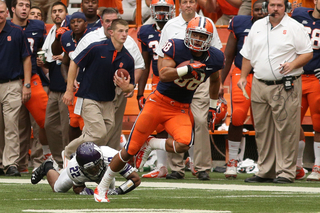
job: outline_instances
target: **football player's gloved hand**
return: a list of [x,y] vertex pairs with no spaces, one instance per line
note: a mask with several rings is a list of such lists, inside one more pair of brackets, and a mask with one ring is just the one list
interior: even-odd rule
[[82,192],[78,193],[81,195],[94,195],[94,191],[92,189],[85,187]]
[[319,68],[314,70],[315,75],[319,80],[320,82],[320,69]]
[[61,27],[57,30],[56,31],[56,38],[59,39],[60,39],[61,35],[65,33],[65,32],[70,30],[69,29],[68,27]]
[[213,132],[214,132],[215,124],[216,114],[216,110],[217,109],[213,108],[210,107],[209,109],[208,116],[207,120],[209,129]]
[[139,110],[142,110],[145,104],[146,100],[144,96],[142,95],[138,95],[137,98],[138,102]]
[[201,78],[201,73],[204,73],[205,72],[204,69],[206,65],[201,63],[202,64],[193,63],[189,63],[191,64],[187,65],[188,69],[188,74],[192,74],[195,79],[200,80]]

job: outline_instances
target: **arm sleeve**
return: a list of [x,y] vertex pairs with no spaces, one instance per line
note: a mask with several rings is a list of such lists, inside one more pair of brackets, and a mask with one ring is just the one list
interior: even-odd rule
[[135,69],[144,69],[145,67],[144,61],[138,46],[135,41],[134,41],[132,37],[128,36],[126,41],[124,45],[126,49],[127,49],[133,58],[134,59]]

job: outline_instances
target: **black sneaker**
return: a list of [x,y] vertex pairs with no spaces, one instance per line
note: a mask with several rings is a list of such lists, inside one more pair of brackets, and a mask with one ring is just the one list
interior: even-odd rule
[[282,183],[283,184],[288,183],[292,183],[294,182],[286,178],[282,177],[277,177],[279,178],[275,178],[273,181],[273,183]]
[[10,166],[6,172],[5,176],[20,176],[21,178],[21,175],[17,168],[18,167],[12,166]]
[[0,176],[4,176],[5,174],[4,170],[1,168],[0,169]]
[[199,180],[210,180],[209,174],[205,171],[201,171],[197,173],[199,174],[197,176]]
[[273,181],[273,179],[269,178],[262,178],[258,176],[254,175],[253,177],[247,178],[246,177],[245,182],[252,183],[272,183]]
[[171,172],[173,173],[167,174],[166,179],[184,179],[184,175],[182,175],[178,172],[174,171]]
[[45,165],[47,162],[51,162],[53,163],[53,162],[51,158],[49,158],[41,164],[32,174],[31,178],[31,182],[32,184],[36,184],[46,175],[45,170]]

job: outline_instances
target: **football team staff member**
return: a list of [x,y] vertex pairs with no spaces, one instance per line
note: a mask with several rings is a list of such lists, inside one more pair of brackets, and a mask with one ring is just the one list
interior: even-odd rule
[[[247,113],[250,106],[250,99],[245,98],[241,89],[237,85],[241,74],[242,56],[240,52],[246,37],[247,37],[254,22],[259,19],[264,17],[268,14],[262,12],[262,3],[265,0],[257,0],[253,6],[253,16],[236,16],[231,19],[229,26],[230,33],[224,53],[226,58],[225,65],[221,72],[221,79],[220,96],[223,96],[223,85],[230,71],[233,62],[234,60],[235,66],[232,72],[231,83],[231,100],[232,104],[231,115],[231,119],[228,131],[229,160],[227,164],[226,172],[224,173],[226,178],[233,177],[237,177],[237,172],[238,154],[241,142],[241,152],[244,153],[245,145],[245,139],[242,135],[243,125],[247,117]],[[247,84],[245,90],[250,98],[251,93],[251,85],[253,74],[252,70],[247,77]]]
[[246,78],[253,68],[254,76],[252,81],[251,100],[251,104],[255,127],[255,135],[258,153],[258,163],[259,172],[252,177],[246,179],[245,182],[259,182],[292,183],[296,175],[296,164],[300,129],[301,99],[301,79],[300,77],[303,72],[302,66],[306,65],[308,61],[312,59],[312,49],[310,39],[304,27],[286,14],[286,8],[290,8],[286,0],[270,0],[265,7],[268,11],[268,16],[255,22],[252,26],[248,36],[240,52],[243,57],[241,75],[238,86],[244,90],[247,82]]
[[[210,19],[203,17],[196,17],[188,23],[185,40],[175,39],[169,40],[163,48],[166,60],[163,60],[161,69],[159,70],[160,80],[154,93],[150,94],[146,103],[135,123],[125,146],[112,160],[103,178],[97,187],[94,196],[96,202],[109,202],[107,195],[108,187],[115,176],[135,154],[136,154],[141,166],[145,163],[152,149],[160,149],[168,152],[177,153],[184,153],[193,145],[194,133],[194,126],[193,117],[189,107],[194,93],[198,86],[210,77],[210,98],[217,99],[220,85],[219,72],[223,67],[224,59],[223,53],[210,45],[213,34],[213,24]],[[149,136],[156,128],[160,124],[164,125],[165,129],[172,138],[165,138],[159,139]],[[190,60],[190,64],[177,68],[175,67],[182,63]],[[193,63],[192,60],[196,60],[200,63]]]
[[[26,103],[31,97],[31,87],[30,89],[32,63],[31,62],[31,54],[26,35],[20,27],[14,24],[9,20],[7,21],[8,12],[6,3],[4,1],[0,1],[0,59],[1,63],[0,72],[0,101],[2,108],[3,120],[5,128],[4,130],[5,144],[3,152],[3,165],[7,176],[21,176],[17,168],[20,150],[19,131],[19,112],[22,104]],[[21,79],[25,80],[23,85]]]
[[[44,145],[48,145],[46,134],[44,128],[46,109],[48,100],[48,96],[42,85],[41,79],[38,74],[38,68],[36,60],[38,50],[43,44],[46,31],[44,22],[37,20],[28,20],[31,4],[31,0],[12,0],[12,7],[13,15],[12,22],[15,24],[22,27],[27,37],[30,46],[32,67],[31,84],[27,84],[26,86],[31,88],[32,96],[28,102],[21,106],[19,118],[20,140],[20,144],[19,171],[28,170],[28,153],[30,145],[31,129],[33,127],[38,128],[37,125],[40,127],[39,134],[40,143]],[[35,167],[41,166],[42,159],[37,161]]]
[[[92,43],[106,40],[110,38],[109,30],[113,21],[119,17],[117,11],[113,8],[108,8],[103,11],[102,16],[102,27],[94,31],[87,34],[81,39],[74,52],[70,55],[71,61],[78,56],[85,49]],[[120,138],[122,129],[123,117],[126,105],[128,95],[124,94],[120,88],[116,86],[116,98],[114,99],[115,115],[115,123],[114,127],[108,132],[103,145],[107,145],[112,148],[119,150],[120,144]],[[141,73],[144,68],[144,62],[139,49],[136,43],[133,38],[128,35],[124,45],[134,60],[135,69],[134,73],[135,77],[134,78],[136,83],[140,77]],[[76,148],[81,144],[76,144],[74,140],[68,144],[65,148],[64,156],[69,159],[71,154],[75,152]],[[70,66],[69,69],[70,72],[70,67],[76,71],[76,66]],[[73,61],[70,62],[72,65]]]
[[[125,20],[117,19],[112,22],[110,33],[111,39],[93,43],[81,52],[70,64],[68,75],[67,89],[63,99],[64,103],[68,105],[73,104],[73,84],[76,77],[77,66],[81,69],[85,69],[81,83],[77,93],[78,101],[81,105],[81,115],[84,121],[85,126],[82,135],[78,138],[72,141],[70,144],[74,145],[75,149],[81,144],[87,141],[91,141],[98,145],[106,145],[106,135],[114,125],[115,119],[115,109],[113,101],[115,97],[115,85],[119,86],[124,93],[130,93],[134,88],[134,60],[127,50],[123,45],[127,38],[129,26]],[[121,68],[126,69],[131,76],[126,79],[122,78],[115,75],[116,70]]]

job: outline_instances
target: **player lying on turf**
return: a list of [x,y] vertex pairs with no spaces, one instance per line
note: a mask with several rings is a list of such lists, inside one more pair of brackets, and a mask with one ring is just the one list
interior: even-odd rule
[[[85,182],[93,182],[100,183],[101,179],[106,171],[114,155],[118,153],[117,151],[107,146],[103,146],[99,147],[91,142],[87,142],[80,145],[76,150],[76,154],[69,162],[67,167],[60,174],[54,169],[52,160],[50,159],[42,163],[42,165],[35,170],[31,177],[31,184],[37,184],[46,175],[49,183],[54,192],[67,192],[72,186],[74,193],[82,195],[92,195],[94,194],[92,189],[86,187]],[[119,173],[128,180],[116,189],[115,186],[115,178],[109,186],[109,194],[111,195],[126,194],[139,186],[141,181],[139,176],[128,163]]]

